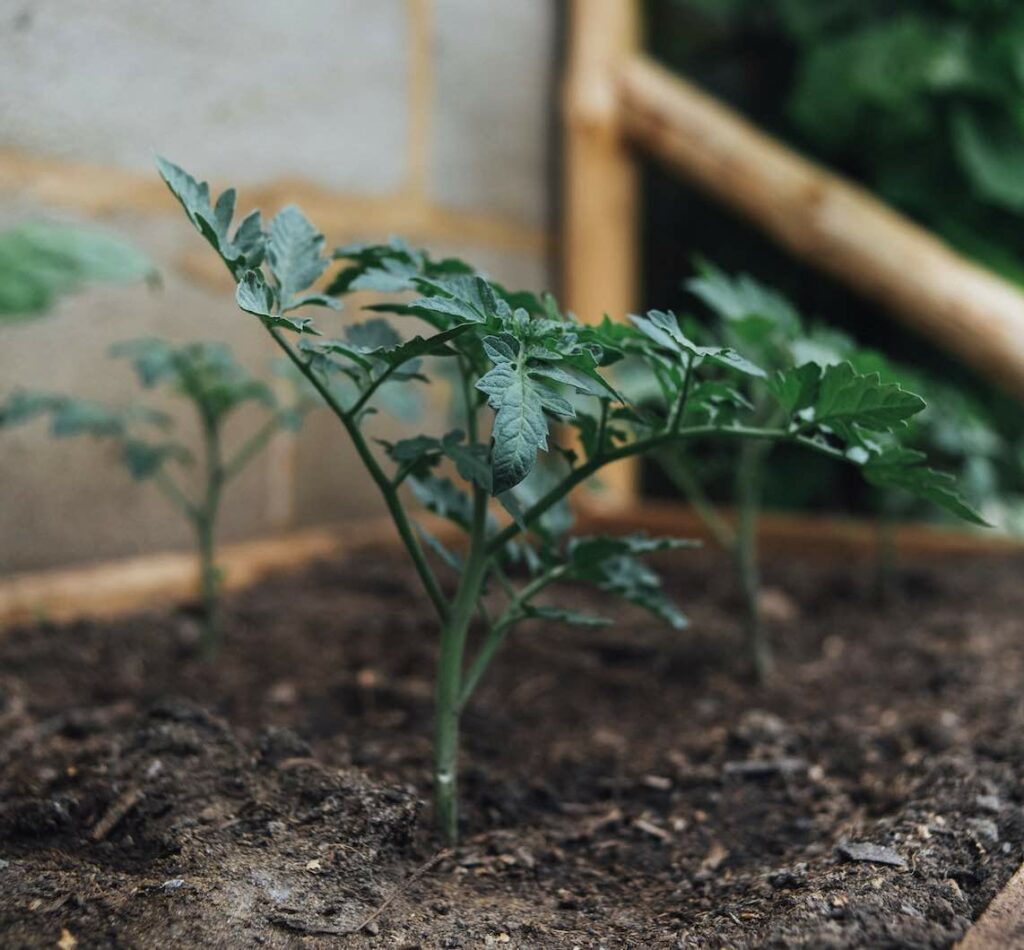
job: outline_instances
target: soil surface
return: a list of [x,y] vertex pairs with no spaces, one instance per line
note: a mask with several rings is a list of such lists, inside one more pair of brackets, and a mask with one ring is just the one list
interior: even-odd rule
[[213,666],[196,659],[197,624],[185,610],[107,624],[38,625],[0,637],[0,946],[15,947],[149,947],[908,948],[951,947],[1020,864],[1024,839],[1024,591],[1021,560],[988,559],[904,572],[898,592],[881,607],[873,598],[867,570],[768,563],[766,606],[778,654],[776,677],[766,688],[749,685],[732,574],[718,558],[696,551],[661,563],[693,626],[674,633],[638,610],[574,588],[560,603],[609,611],[619,624],[596,631],[535,622],[516,632],[465,717],[463,845],[439,856],[429,821],[430,714],[436,631],[409,569],[388,555],[367,556],[277,579],[228,600],[226,647]]

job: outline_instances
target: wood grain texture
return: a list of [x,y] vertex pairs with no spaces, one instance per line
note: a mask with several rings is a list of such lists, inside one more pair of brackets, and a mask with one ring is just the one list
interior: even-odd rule
[[[639,48],[638,5],[631,0],[574,0],[570,7],[568,63],[563,94],[564,135],[563,176],[564,213],[562,230],[563,294],[566,307],[586,322],[599,322],[606,313],[619,320],[638,305],[638,174],[620,123],[617,77],[621,64]],[[636,499],[639,467],[634,459],[613,465],[601,475],[605,486],[604,503],[617,507]]]
[[[39,621],[68,622],[82,618],[108,618],[189,601],[198,595],[198,575],[194,557],[186,552],[144,556],[82,567],[14,575],[0,581],[0,630]],[[219,561],[226,571],[225,589],[239,590],[275,573],[296,570],[320,558],[330,558],[373,549],[397,549],[397,536],[388,518],[376,518],[365,522],[291,533],[276,537],[221,546]],[[867,561],[877,557],[879,538],[877,525],[867,521],[766,513],[760,519],[760,541],[763,551],[791,556]],[[626,509],[612,509],[586,500],[577,505],[579,534],[643,532],[653,535],[709,539],[700,518],[688,507],[675,503],[647,503]],[[935,558],[1024,555],[1024,540],[920,525],[904,525],[896,527],[896,549],[907,560],[921,561]],[[429,515],[419,515],[426,528],[457,551],[464,537],[449,523]]]
[[993,900],[960,942],[956,946],[956,950],[1007,950],[1024,947],[1024,866],[1022,866]]
[[793,254],[873,300],[958,359],[1001,384],[1009,392],[1024,399],[1024,296],[1018,288],[959,255],[936,237],[853,184],[805,159],[690,83],[638,53],[620,65],[618,81],[622,121],[632,139],[692,183],[749,219]]

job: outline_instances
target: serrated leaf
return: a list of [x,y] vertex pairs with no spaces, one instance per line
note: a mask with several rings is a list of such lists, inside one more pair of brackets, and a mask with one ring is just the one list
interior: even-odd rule
[[686,287],[720,317],[728,321],[739,321],[751,318],[761,318],[787,336],[799,333],[801,321],[798,313],[792,303],[781,294],[761,284],[749,275],[741,274],[731,277],[710,263],[702,262],[700,266],[700,276],[690,279]]
[[651,310],[644,316],[631,315],[629,319],[638,330],[659,346],[681,356],[689,354],[700,360],[706,360],[753,377],[765,377],[765,372],[731,348],[723,347],[698,345],[684,335],[674,314],[662,311]]
[[451,521],[468,532],[472,518],[472,502],[467,493],[459,489],[450,479],[429,475],[411,477],[409,481],[414,495],[425,508],[441,517]]
[[812,363],[807,363],[787,370],[777,371],[768,381],[768,387],[788,414],[792,415],[812,405],[817,395],[822,372],[819,365]]
[[132,477],[140,481],[154,476],[168,459],[186,461],[191,457],[185,448],[175,443],[165,443],[155,444],[132,438],[125,440],[122,446],[122,460]]
[[[301,299],[298,295],[318,280],[328,265],[328,259],[322,255],[324,238],[294,204],[284,207],[269,223],[266,253],[268,265],[277,282],[282,311],[286,312],[303,305],[302,300],[310,301],[309,295]],[[314,298],[328,299],[320,294]]]
[[687,624],[686,618],[665,594],[658,575],[637,560],[635,556],[661,550],[695,546],[695,542],[669,538],[650,538],[640,535],[619,538],[611,537],[580,538],[571,540],[567,548],[567,559],[571,567],[569,576],[592,583],[600,589],[617,595],[650,611],[663,619],[676,629],[683,629]]
[[487,281],[477,275],[456,275],[436,278],[426,277],[415,279],[414,284],[426,294],[409,304],[409,309],[415,312],[428,313],[448,318],[454,317],[464,321],[482,323],[502,311],[501,303],[507,311],[508,306],[498,299]]
[[891,449],[871,458],[861,468],[866,481],[880,487],[901,489],[932,503],[969,522],[982,526],[990,526],[966,501],[959,493],[956,479],[948,473],[937,471],[919,463],[925,458],[921,452],[896,448]]
[[493,447],[492,451],[493,493],[500,494],[520,483],[529,473],[535,463],[537,452],[547,449],[548,423],[544,412],[545,404],[540,395],[541,387],[534,384],[523,364],[499,363],[477,382],[476,387],[487,395],[489,403],[495,414],[492,430]]
[[277,315],[277,295],[259,271],[249,270],[243,274],[236,289],[236,302],[241,309],[259,317],[267,328],[280,328],[303,334],[320,335],[310,318],[294,318]]
[[181,168],[158,156],[157,164],[160,175],[181,204],[190,220],[197,229],[216,250],[237,281],[245,271],[258,267],[264,258],[265,241],[260,222],[259,212],[252,212],[241,224],[232,238],[229,230],[235,202],[234,190],[230,189],[220,196],[215,207],[211,207],[209,185],[205,182],[199,182]]
[[925,408],[925,403],[919,396],[905,391],[896,383],[881,383],[877,374],[860,375],[846,362],[825,368],[823,372],[814,402],[809,408],[814,422],[820,425],[855,425],[871,431],[891,431]]
[[565,623],[578,626],[591,627],[609,626],[615,623],[611,619],[584,613],[573,609],[548,606],[541,606],[527,605],[523,611],[526,617]]
[[58,296],[74,292],[87,283],[96,282],[125,283],[141,279],[156,280],[157,274],[152,264],[141,251],[113,233],[90,226],[42,221],[31,221],[0,233],[0,325],[39,316],[53,306]]

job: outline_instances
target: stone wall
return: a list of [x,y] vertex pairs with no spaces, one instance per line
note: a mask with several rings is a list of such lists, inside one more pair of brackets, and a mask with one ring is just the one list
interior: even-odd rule
[[[332,243],[397,233],[440,252],[466,255],[505,283],[539,289],[549,286],[550,131],[553,106],[556,2],[547,0],[307,0],[300,4],[239,0],[140,3],[136,0],[23,0],[0,9],[0,227],[32,217],[99,221],[135,239],[163,273],[162,287],[95,287],[66,300],[46,320],[5,330],[0,351],[0,395],[20,384],[122,402],[136,395],[130,370],[104,356],[113,341],[139,336],[228,340],[251,369],[266,365],[275,354],[263,331],[234,307],[225,276],[155,175],[152,156],[162,154],[215,184],[238,184],[242,209],[256,204],[270,212],[288,201],[300,202]],[[84,440],[53,442],[42,423],[3,434],[0,467],[0,572],[31,569],[188,545],[188,531],[150,486],[132,483],[109,446]],[[225,505],[224,539],[379,512],[379,505],[331,419],[320,413],[297,439],[281,437],[237,485]],[[427,428],[437,428],[443,392],[429,399]],[[249,420],[241,418],[233,435],[243,434]]]

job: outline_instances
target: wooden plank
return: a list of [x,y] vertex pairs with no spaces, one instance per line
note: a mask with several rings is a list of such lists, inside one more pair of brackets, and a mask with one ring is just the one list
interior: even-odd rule
[[[195,557],[188,552],[155,554],[82,567],[18,574],[0,581],[0,630],[40,620],[64,622],[86,617],[112,617],[194,599],[200,587]],[[225,571],[225,590],[243,589],[271,573],[297,569],[319,558],[337,557],[345,552],[393,543],[396,536],[389,519],[375,519],[363,523],[290,533],[284,536],[222,545],[217,559]]]
[[956,950],[1007,950],[1024,947],[1024,865],[1016,872],[1007,884],[996,896],[960,942],[956,946]]
[[[188,552],[151,555],[81,567],[16,575],[0,580],[0,630],[41,620],[67,622],[87,617],[108,618],[194,600],[199,581],[194,559]],[[373,548],[389,549],[397,546],[397,536],[389,519],[381,518],[360,523],[296,532],[277,537],[222,546],[219,559],[226,572],[225,588],[239,590],[275,573],[298,569],[319,558],[334,558]],[[761,545],[767,551],[797,557],[869,560],[877,555],[878,535],[876,524],[864,521],[765,513],[761,519]],[[679,503],[647,503],[624,511],[591,504],[578,505],[580,533],[645,531],[650,534],[710,539],[696,513]],[[1024,554],[1024,541],[991,534],[973,533],[920,525],[901,525],[896,528],[896,546],[903,557],[916,561],[940,557]],[[421,513],[426,528],[450,545],[457,547],[462,535],[449,523]]]
[[[589,323],[600,321],[606,313],[621,319],[638,304],[637,216],[638,174],[620,127],[616,82],[619,66],[639,45],[638,9],[634,0],[573,0],[570,6],[568,63],[563,94],[564,137],[563,174],[563,295],[567,308]],[[633,459],[609,467],[602,474],[604,504],[622,505],[636,501],[639,467]]]
[[[870,561],[877,557],[881,539],[878,524],[870,520],[765,512],[759,517],[759,545],[766,552],[800,558]],[[648,502],[627,511],[611,511],[595,508],[584,502],[578,508],[582,531],[591,532],[622,533],[642,531],[652,535],[696,538],[709,542],[713,541],[703,522],[693,509],[678,502]],[[1024,540],[988,532],[973,532],[924,524],[901,524],[896,526],[894,536],[897,552],[906,559],[920,561],[936,558],[1020,554],[1024,553]],[[735,519],[731,510],[723,509],[721,514],[731,524]]]
[[955,356],[1019,397],[1024,397],[1024,294],[1015,286],[961,256],[930,233],[876,199],[872,194],[811,162],[763,132],[717,100],[640,54],[620,64],[619,87],[622,122],[631,138],[691,182],[748,218],[793,254],[874,300]]

